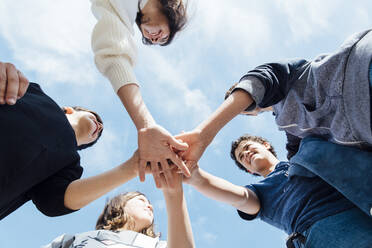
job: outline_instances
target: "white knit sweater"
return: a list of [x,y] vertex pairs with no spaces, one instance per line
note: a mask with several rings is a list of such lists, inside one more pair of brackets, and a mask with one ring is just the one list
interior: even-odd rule
[[116,93],[121,86],[128,84],[138,84],[137,80],[134,74],[133,68],[136,61],[137,53],[137,49],[133,39],[135,19],[138,11],[138,5],[142,9],[148,0],[91,0],[92,4],[92,11],[97,20],[97,23],[94,28],[92,34],[92,48],[95,55],[95,63],[99,71],[108,78],[111,83]]

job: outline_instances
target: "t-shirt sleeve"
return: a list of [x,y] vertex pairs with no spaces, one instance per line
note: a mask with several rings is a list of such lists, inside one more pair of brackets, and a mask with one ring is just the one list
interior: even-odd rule
[[289,90],[295,81],[298,79],[299,73],[302,73],[304,67],[308,62],[302,59],[290,59],[277,62],[269,63],[261,65],[250,71],[242,77],[237,85],[232,92],[236,90],[244,90],[252,96],[254,103],[245,110],[250,111],[255,109],[257,105],[262,108],[268,107],[274,105],[286,97]]
[[68,186],[71,182],[80,178],[82,174],[83,169],[78,162],[64,168],[55,174],[34,187],[30,192],[30,196],[33,202],[38,209],[44,214],[51,217],[64,215],[71,213],[75,211],[65,207],[64,202],[64,198],[65,192]]
[[[237,210],[239,216],[243,219],[248,221],[253,220],[258,216],[260,212],[256,213],[258,214],[252,215],[248,214],[239,210]],[[246,185],[245,187],[250,190],[252,190],[257,196],[257,191],[255,187],[252,185]]]

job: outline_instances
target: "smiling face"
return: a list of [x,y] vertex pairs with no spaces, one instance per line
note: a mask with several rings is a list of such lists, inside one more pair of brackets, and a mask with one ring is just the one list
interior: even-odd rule
[[125,211],[134,221],[134,226],[135,230],[133,230],[139,232],[142,230],[147,228],[152,225],[154,219],[153,212],[153,208],[149,201],[148,200],[144,195],[137,195],[126,202],[125,207]]
[[156,44],[160,45],[165,44],[168,40],[170,33],[169,22],[167,18],[162,11],[162,6],[159,0],[149,0],[145,6],[142,10],[140,16],[140,22],[139,27],[141,31],[143,36],[152,44]]
[[234,152],[235,157],[238,163],[240,163],[249,173],[256,174],[263,176],[265,176],[271,172],[275,167],[278,161],[274,155],[270,151],[271,147],[269,143],[265,142],[262,144],[254,141],[248,140],[242,140],[237,147]]
[[168,40],[170,33],[168,21],[165,15],[163,14],[159,11],[155,12],[151,12],[147,14],[142,17],[142,21],[140,27],[142,33],[145,38],[149,40],[152,44],[156,44],[160,45],[166,43]]

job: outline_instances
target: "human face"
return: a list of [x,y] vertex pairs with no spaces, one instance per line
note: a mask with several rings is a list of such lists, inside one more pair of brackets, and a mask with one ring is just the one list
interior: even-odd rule
[[235,151],[235,156],[238,162],[244,166],[248,171],[250,173],[254,173],[265,176],[272,166],[271,158],[273,158],[273,154],[269,150],[271,145],[267,143],[261,144],[260,143],[248,140],[242,140],[238,146]]
[[127,201],[125,205],[125,211],[128,215],[132,217],[134,221],[136,230],[133,230],[138,232],[150,226],[153,222],[154,217],[153,214],[153,208],[149,201],[148,200],[144,195],[139,195]]
[[78,145],[81,145],[88,144],[94,141],[98,138],[99,133],[102,131],[103,127],[102,123],[100,123],[97,119],[95,115],[87,111],[73,111],[73,112],[70,117],[70,118],[74,119],[78,141]]
[[158,9],[152,9],[151,11],[143,12],[143,16],[141,20],[140,28],[143,35],[146,38],[152,42],[152,44],[156,44],[160,45],[166,43],[169,37],[170,33],[169,27],[168,20],[164,14]]

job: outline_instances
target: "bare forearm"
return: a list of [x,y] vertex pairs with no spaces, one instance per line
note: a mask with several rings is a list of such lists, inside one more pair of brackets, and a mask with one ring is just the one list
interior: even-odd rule
[[81,208],[105,194],[113,189],[130,180],[137,176],[136,165],[131,163],[130,160],[117,167],[96,176],[91,177],[83,179],[76,180],[71,183],[67,188],[65,194],[65,206],[71,209],[76,210]]
[[166,202],[168,218],[168,233],[167,248],[191,248],[195,247],[194,242],[191,225],[189,217],[185,198],[184,198],[182,190],[180,192],[175,194],[171,194],[164,192],[164,197]]
[[140,88],[135,84],[129,84],[120,88],[117,93],[119,97],[138,130],[151,126],[155,124],[155,122],[144,102],[141,95]]
[[236,116],[243,111],[254,102],[253,101],[252,97],[247,93],[241,90],[237,90],[227,98],[213,114],[206,120],[199,125],[197,129],[201,130],[202,135],[204,139],[210,142],[223,127]]
[[195,181],[191,185],[198,191],[204,195],[214,200],[222,202],[230,205],[245,212],[254,214],[254,213],[258,212],[259,206],[259,202],[256,196],[246,188],[233,184],[221,178],[215,176],[204,171],[199,168],[200,172]]

